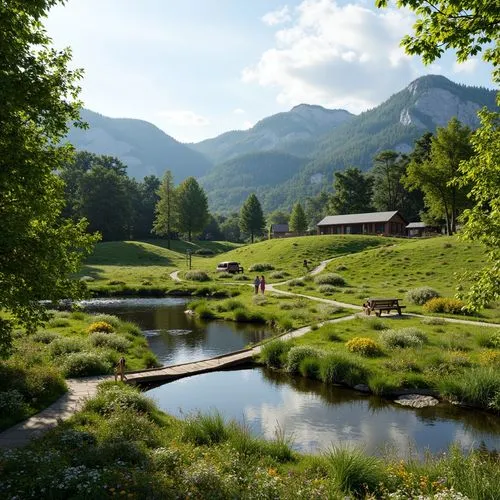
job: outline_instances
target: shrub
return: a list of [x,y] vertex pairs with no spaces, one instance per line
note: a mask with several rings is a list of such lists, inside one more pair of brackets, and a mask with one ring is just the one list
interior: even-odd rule
[[287,284],[288,285],[292,287],[304,287],[305,285],[304,281],[302,279],[296,278],[288,281]]
[[284,278],[289,274],[284,271],[275,271],[271,273],[270,274],[270,278],[273,279],[282,279]]
[[187,271],[185,275],[186,280],[202,282],[210,281],[210,277],[208,275],[205,271],[195,270],[191,270],[193,271]]
[[120,321],[118,317],[114,315],[108,314],[97,314],[92,317],[92,318],[94,322],[105,322],[111,325],[115,328],[115,329],[119,327]]
[[348,351],[368,357],[373,357],[377,356],[381,354],[381,350],[377,343],[373,340],[369,338],[363,337],[355,337],[351,339],[346,343]]
[[363,314],[363,315],[357,317],[362,319],[368,326],[371,330],[380,331],[388,329],[387,325],[384,323],[378,318],[369,317]]
[[244,304],[240,301],[235,299],[229,299],[223,302],[223,304],[227,311],[232,311],[236,309],[245,308]]
[[249,267],[249,271],[252,272],[260,272],[274,270],[274,266],[268,263],[256,263]]
[[23,396],[19,391],[15,389],[0,392],[0,418],[10,417],[11,418],[21,416],[23,415],[25,408],[25,402]]
[[110,333],[114,331],[114,330],[113,326],[109,323],[105,321],[98,321],[90,324],[88,328],[87,327],[87,332],[90,334],[96,332],[101,332]]
[[196,308],[196,313],[200,319],[206,320],[210,320],[216,318],[215,314],[207,304],[201,303]]
[[84,342],[81,339],[72,337],[62,337],[53,341],[50,345],[49,349],[52,356],[59,356],[71,353],[79,352],[83,350],[85,346]]
[[232,275],[234,281],[248,281],[249,279],[246,275],[242,274],[238,274],[236,275]]
[[199,413],[195,415],[188,416],[184,424],[182,434],[182,439],[185,441],[190,442],[196,445],[210,445],[222,442],[228,439],[229,433],[223,416],[220,413],[216,412],[211,415],[203,415]]
[[266,318],[261,313],[257,312],[250,312],[245,309],[239,309],[234,310],[233,315],[234,321],[244,323],[266,323]]
[[321,293],[327,294],[329,295],[334,293],[338,291],[336,287],[332,285],[328,284],[323,284],[318,286],[318,291]]
[[200,248],[196,250],[195,249],[194,254],[202,256],[210,256],[215,255],[215,252],[212,250],[208,248]]
[[436,298],[440,296],[438,292],[432,288],[423,286],[425,287],[420,287],[408,290],[406,294],[406,300],[411,303],[419,305],[423,305],[431,299]]
[[35,333],[32,337],[32,339],[36,342],[42,343],[45,344],[49,344],[53,342],[55,340],[61,338],[60,334],[54,332],[48,331],[42,331]]
[[365,381],[368,373],[366,369],[358,360],[354,360],[345,354],[339,353],[334,353],[325,357],[320,360],[320,376],[322,381],[328,384],[341,383],[345,383],[352,386]]
[[133,387],[122,384],[108,383],[104,383],[99,386],[96,396],[86,402],[84,410],[93,412],[107,416],[116,411],[130,409],[138,413],[150,415],[155,411],[156,407],[155,403],[149,398],[137,389]]
[[423,305],[423,309],[425,312],[434,313],[461,314],[466,314],[465,303],[460,300],[452,298],[443,298],[437,297],[430,300]]
[[338,274],[332,273],[327,273],[318,275],[314,278],[314,282],[319,285],[324,285],[343,286],[346,284],[344,278]]
[[479,354],[478,360],[479,359],[479,364],[486,366],[493,366],[500,367],[500,351],[484,351]]
[[432,326],[445,325],[446,323],[446,321],[442,318],[425,318],[421,320],[421,323],[427,325],[434,325]]
[[282,341],[278,340],[274,340],[267,343],[262,346],[260,354],[260,359],[264,362],[266,366],[276,368],[280,368],[285,362],[287,354],[291,347],[289,343]]
[[90,344],[96,347],[104,347],[109,348],[115,350],[119,352],[127,352],[131,344],[128,340],[123,337],[119,336],[115,334],[109,334],[102,332],[93,332],[89,338]]
[[482,347],[489,348],[500,348],[500,331],[494,331],[496,332],[483,333],[477,336],[477,341],[478,345]]
[[57,317],[54,317],[47,322],[48,326],[55,328],[62,327],[66,327],[70,325],[71,324],[69,320],[69,319]]
[[319,359],[315,357],[305,357],[300,361],[298,370],[302,376],[313,379],[320,379],[320,366]]
[[225,279],[232,278],[233,275],[231,273],[225,272],[221,272],[216,274],[219,279]]
[[348,267],[342,264],[340,265],[338,265],[335,270],[338,272],[340,272],[348,270]]
[[76,311],[71,312],[71,316],[70,314],[71,319],[81,321],[85,319],[86,315],[84,312],[76,310]]
[[408,328],[384,330],[380,335],[381,342],[388,348],[397,348],[420,347],[428,340],[425,333],[413,327]]
[[111,373],[112,369],[112,364],[100,355],[95,353],[83,352],[75,352],[69,354],[63,358],[62,365],[63,370],[66,376],[73,377],[78,377],[96,375]]
[[298,373],[300,363],[303,359],[308,358],[313,358],[317,359],[321,357],[321,354],[318,350],[308,346],[295,346],[290,349],[288,353],[287,358],[286,370],[290,373]]
[[336,487],[345,494],[354,494],[358,496],[368,497],[367,493],[375,491],[377,487],[385,478],[384,469],[379,458],[369,455],[358,449],[351,449],[340,447],[333,447],[326,455],[331,468],[330,474]]

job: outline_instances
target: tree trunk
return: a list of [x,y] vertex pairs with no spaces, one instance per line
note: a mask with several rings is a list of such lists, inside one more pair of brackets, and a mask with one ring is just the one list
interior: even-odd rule
[[252,230],[251,235],[251,243],[254,243],[254,234]]

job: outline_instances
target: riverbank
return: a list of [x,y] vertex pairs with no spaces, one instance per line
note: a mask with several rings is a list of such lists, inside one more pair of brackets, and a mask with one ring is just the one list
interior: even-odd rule
[[479,451],[464,454],[455,448],[437,457],[427,456],[425,460],[412,459],[404,461],[390,455],[379,458],[366,455],[360,451],[333,447],[326,453],[316,456],[305,455],[294,452],[288,437],[278,430],[275,441],[265,441],[251,435],[248,430],[225,420],[221,415],[189,415],[183,422],[157,410],[153,402],[132,388],[107,382],[101,388],[97,396],[86,403],[82,411],[25,449],[1,452],[2,460],[0,491],[4,498],[89,498],[98,499],[119,496],[126,498],[280,498],[284,499],[343,498],[348,494],[362,498],[408,498],[413,497],[451,499],[497,498],[499,494],[500,466],[498,455]]
[[327,384],[340,384],[363,391],[387,397],[410,393],[432,395],[452,402],[474,407],[500,414],[500,356],[498,328],[477,325],[473,323],[458,324],[439,318],[418,318],[407,315],[376,318],[361,315],[353,320],[335,324],[328,324],[307,333],[299,338],[283,342],[269,342],[263,348],[259,361],[267,366],[321,381]]

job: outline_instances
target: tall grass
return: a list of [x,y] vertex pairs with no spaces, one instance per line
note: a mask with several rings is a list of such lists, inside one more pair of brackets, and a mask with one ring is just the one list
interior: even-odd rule
[[321,379],[324,383],[331,384],[338,383],[336,384],[345,383],[352,386],[364,382],[367,380],[368,372],[367,368],[354,358],[342,353],[333,353],[321,359],[320,364],[320,375]]
[[279,368],[283,366],[286,362],[287,354],[291,347],[289,343],[279,340],[275,340],[267,343],[263,345],[260,354],[260,359],[266,366],[274,368]]
[[190,442],[196,445],[211,445],[222,442],[227,440],[230,434],[228,427],[223,416],[219,412],[215,412],[212,414],[204,414],[198,413],[190,416],[186,419],[183,429],[182,437],[184,441]]

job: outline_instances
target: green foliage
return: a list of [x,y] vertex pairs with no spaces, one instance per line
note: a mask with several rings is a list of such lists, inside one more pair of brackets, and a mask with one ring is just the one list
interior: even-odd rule
[[397,348],[402,348],[419,347],[423,346],[426,341],[427,343],[427,337],[425,333],[414,327],[410,327],[406,328],[384,330],[380,335],[380,341],[387,347],[392,349]]
[[210,281],[210,278],[208,274],[204,271],[197,270],[193,270],[191,271],[187,271],[185,277],[187,280],[203,282],[208,281]]
[[434,313],[461,314],[467,313],[465,303],[458,299],[441,297],[431,299],[423,305],[423,309],[425,312]]
[[289,227],[290,231],[298,234],[302,234],[307,230],[308,226],[308,222],[303,207],[298,201],[294,206],[292,210],[289,223]]
[[182,438],[186,441],[198,445],[210,445],[222,442],[228,439],[229,435],[225,420],[221,414],[217,412],[206,416],[200,413],[188,416],[188,417],[185,421]]
[[439,297],[439,293],[431,287],[419,287],[409,290],[406,294],[406,300],[411,303],[419,305],[423,305],[428,301],[433,298]]
[[329,206],[332,214],[347,214],[368,212],[372,211],[371,201],[373,190],[373,179],[362,173],[360,169],[351,167],[342,172],[335,172],[334,193],[330,199]]
[[321,356],[321,352],[314,348],[307,346],[294,346],[288,351],[287,355],[286,370],[290,373],[295,374],[299,372],[299,366],[302,360],[306,358],[310,358],[319,359]]
[[322,381],[327,384],[338,384],[345,383],[352,386],[365,382],[368,374],[366,367],[363,364],[349,356],[342,353],[333,353],[321,358],[320,366],[320,376]]
[[55,357],[71,353],[77,352],[81,352],[85,347],[85,343],[81,339],[72,337],[60,337],[51,342],[49,348],[51,355]]
[[[115,329],[119,327],[121,323],[118,317],[114,315],[101,313],[103,314],[97,314],[92,316],[93,322],[94,323],[104,322],[110,325]],[[72,313],[71,316],[72,319],[76,319],[83,320],[85,317],[85,313],[80,313],[76,318],[74,313]]]
[[350,449],[343,447],[333,447],[326,455],[329,464],[331,468],[331,473],[333,481],[336,487],[345,494],[353,494],[357,496],[365,495],[369,492],[375,492],[382,481],[384,476],[384,472],[383,465],[379,458],[366,455],[361,449]]
[[301,375],[308,378],[313,379],[320,379],[320,363],[319,358],[311,356],[313,357],[305,357],[300,361],[298,370]]
[[48,344],[52,343],[56,339],[60,338],[60,334],[54,332],[48,331],[40,331],[32,335],[32,337],[33,341],[42,343],[43,344]]
[[265,224],[265,220],[259,200],[253,192],[245,201],[240,211],[240,219],[239,223],[242,231],[250,235],[252,244],[254,241],[254,236],[262,234]]
[[90,352],[72,352],[61,358],[62,368],[67,377],[78,377],[99,375],[111,373],[112,369],[111,363],[102,355]]
[[487,348],[500,348],[500,329],[491,333],[490,332],[486,333],[486,332],[481,335],[477,335],[477,342],[479,346]]
[[123,353],[127,352],[132,343],[125,338],[116,334],[110,334],[103,332],[98,331],[93,333],[89,337],[89,341],[92,346],[97,347],[102,347],[111,349]]
[[266,343],[262,346],[260,354],[260,359],[266,366],[275,368],[279,368],[283,366],[286,362],[288,352],[291,347],[289,343],[279,340],[275,340]]
[[193,233],[201,232],[208,219],[208,203],[206,195],[204,191],[199,185],[194,177],[188,177],[177,187],[176,192],[177,226],[180,231],[187,233],[188,237],[188,241],[191,241]]
[[337,274],[333,273],[326,273],[317,275],[314,279],[314,282],[319,285],[345,286],[345,279],[341,276]]
[[158,190],[158,194],[159,198],[155,208],[155,218],[153,227],[153,231],[157,234],[167,236],[167,248],[171,248],[171,234],[176,226],[177,191],[175,189],[172,172],[170,170],[166,170],[163,176],[161,184]]
[[[86,234],[86,223],[63,220],[61,214],[63,207],[63,182],[57,174],[71,155],[69,146],[59,146],[67,131],[70,122],[77,122],[80,103],[77,99],[80,70],[69,70],[70,50],[52,50],[50,40],[41,24],[51,6],[61,1],[38,1],[36,5],[24,3],[4,3],[0,8],[0,44],[2,48],[2,68],[0,79],[2,110],[0,117],[0,218],[2,222],[2,237],[0,241],[0,309],[8,311],[32,333],[46,317],[46,311],[39,299],[56,300],[81,297],[84,285],[69,277],[79,269],[82,258],[89,254],[96,237]],[[3,321],[0,325],[0,343],[6,346],[9,342],[9,323]]]
[[252,264],[249,268],[249,272],[260,272],[272,270],[274,269],[274,265],[267,263],[254,263],[256,264]]

